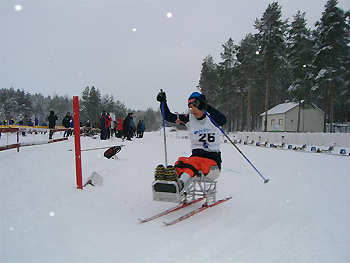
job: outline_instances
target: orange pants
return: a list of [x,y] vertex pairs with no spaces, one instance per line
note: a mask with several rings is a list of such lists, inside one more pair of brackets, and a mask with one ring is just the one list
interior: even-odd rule
[[182,173],[186,173],[190,175],[190,177],[191,177],[195,176],[197,171],[201,171],[205,175],[207,175],[210,171],[210,167],[218,164],[214,161],[210,159],[206,158],[193,156],[194,157],[180,157],[176,163],[175,162],[175,167],[178,175],[179,177]]

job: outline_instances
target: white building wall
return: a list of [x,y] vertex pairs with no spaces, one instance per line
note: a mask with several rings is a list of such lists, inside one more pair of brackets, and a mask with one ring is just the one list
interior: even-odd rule
[[[298,107],[296,107],[290,110],[291,111],[286,112],[286,127],[285,131],[290,132],[295,132],[297,131],[298,123]],[[302,124],[302,119],[300,119],[300,124]]]
[[305,111],[305,131],[308,132],[323,132],[324,121],[324,117],[323,112],[318,109],[309,109]]
[[[285,114],[275,114],[271,115],[268,115],[267,130],[270,131],[285,131]],[[265,123],[264,120],[265,120],[265,116],[263,116],[262,119],[263,131]],[[282,124],[280,124],[280,120],[282,120]],[[273,123],[274,120],[274,125]]]
[[[268,115],[268,127],[267,131],[297,132],[298,122],[298,108],[300,107],[296,107],[282,114],[276,114]],[[323,122],[324,124],[323,112],[317,108],[309,108],[311,109],[301,110],[300,113],[300,123],[299,132],[323,132]],[[264,130],[264,122],[265,116],[262,117],[263,122],[262,123],[263,127],[262,130]],[[281,118],[283,121],[283,125],[279,125],[279,121]],[[274,119],[275,121],[275,125],[272,125],[271,121]]]

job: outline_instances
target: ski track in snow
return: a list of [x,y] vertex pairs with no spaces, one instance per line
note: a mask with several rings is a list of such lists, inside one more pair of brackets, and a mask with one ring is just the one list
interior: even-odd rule
[[[83,182],[95,171],[103,177],[103,185],[94,187],[89,185],[83,190],[76,190],[74,150],[74,138],[70,137],[68,141],[20,148],[20,153],[15,149],[0,152],[1,175],[0,182],[0,263],[25,262],[200,262],[350,262],[350,182],[350,158],[323,154],[305,154],[296,151],[237,145],[270,183],[266,184],[248,163],[231,144],[221,143],[223,168],[218,181],[218,199],[233,196],[232,200],[206,210],[178,224],[167,227],[161,222],[171,220],[199,206],[195,204],[150,222],[142,224],[137,219],[151,216],[177,204],[152,201],[151,185],[155,166],[164,162],[164,151],[163,138],[157,132],[150,132],[142,139],[134,138],[132,142],[127,141],[115,160],[103,158],[104,149],[82,152]],[[168,163],[174,163],[179,156],[187,156],[191,153],[189,140],[167,137]],[[122,140],[114,138],[106,141],[84,137],[80,139],[82,149],[120,145]],[[20,141],[34,139],[29,135]],[[4,135],[0,140],[3,145],[6,139]],[[55,138],[60,138],[63,134],[55,134]],[[46,134],[41,140],[48,139]]]

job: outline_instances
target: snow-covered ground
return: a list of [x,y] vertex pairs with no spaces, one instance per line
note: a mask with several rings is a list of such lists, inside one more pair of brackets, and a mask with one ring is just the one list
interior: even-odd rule
[[[103,157],[104,150],[82,152],[83,182],[95,171],[104,178],[102,186],[88,186],[82,190],[76,189],[74,148],[74,140],[71,136],[68,141],[20,148],[20,153],[15,149],[0,152],[0,263],[23,262],[168,262],[326,262],[342,263],[350,262],[350,157],[239,145],[240,149],[270,182],[266,184],[248,163],[230,143],[222,143],[223,165],[221,175],[218,180],[218,198],[233,196],[232,200],[207,210],[173,226],[164,226],[162,222],[170,220],[200,205],[195,205],[145,224],[139,223],[137,219],[150,216],[174,205],[170,203],[152,201],[151,185],[155,166],[164,162],[164,150],[163,139],[158,132],[144,134],[144,138],[127,141],[116,159],[107,159]],[[169,162],[174,163],[179,156],[188,156],[190,152],[189,140],[168,137],[167,141]],[[103,141],[84,136],[81,140],[82,149],[119,145],[123,142],[119,139]],[[47,135],[36,135],[36,141],[47,140]],[[6,139],[4,135],[0,140],[3,146]],[[56,133],[54,139],[63,136]],[[25,138],[31,141],[30,135]]]

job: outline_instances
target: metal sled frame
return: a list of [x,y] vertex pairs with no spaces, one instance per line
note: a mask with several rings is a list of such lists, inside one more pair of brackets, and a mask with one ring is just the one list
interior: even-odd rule
[[185,193],[187,198],[191,198],[192,200],[200,197],[204,197],[206,199],[206,203],[209,204],[216,202],[216,194],[217,192],[216,187],[217,181],[214,181],[201,174],[199,175],[201,176],[196,176],[191,179],[191,182]]
[[[206,203],[209,204],[216,202],[216,194],[217,192],[216,187],[217,181],[214,181],[200,174],[201,175],[193,177],[187,187],[186,187],[179,193],[179,188],[176,181],[155,180],[152,184],[152,188],[153,200],[156,201],[183,203],[193,200],[197,198],[203,197],[206,199]],[[176,193],[158,192],[154,190],[154,185],[158,183],[171,184],[175,186],[176,190]]]

